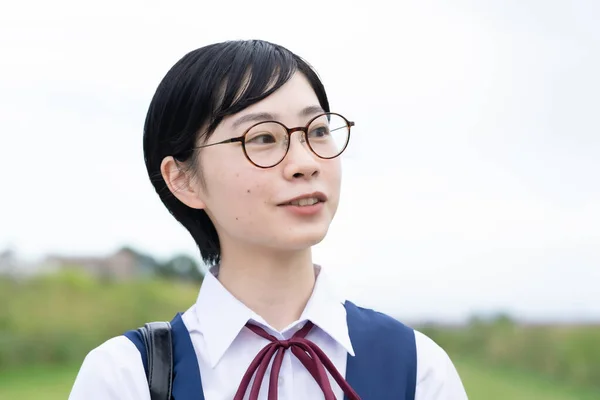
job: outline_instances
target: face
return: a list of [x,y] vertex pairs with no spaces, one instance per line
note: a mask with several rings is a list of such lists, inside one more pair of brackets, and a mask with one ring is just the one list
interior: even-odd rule
[[[223,250],[241,245],[281,251],[297,251],[309,248],[323,239],[337,210],[339,200],[341,180],[341,165],[339,157],[329,160],[322,159],[313,154],[304,140],[302,132],[298,131],[292,134],[289,151],[283,161],[274,167],[265,169],[259,168],[248,161],[239,142],[201,148],[199,157],[204,183],[201,187],[197,187],[197,196],[216,227]],[[307,79],[297,72],[285,85],[268,97],[237,114],[225,118],[207,142],[214,143],[241,135],[254,124],[261,121],[249,116],[270,113],[273,118],[290,128],[304,126],[315,116],[319,114],[319,102]],[[308,199],[290,206],[290,201],[299,197]],[[315,201],[307,198],[316,198],[320,201],[311,207],[304,204]]]

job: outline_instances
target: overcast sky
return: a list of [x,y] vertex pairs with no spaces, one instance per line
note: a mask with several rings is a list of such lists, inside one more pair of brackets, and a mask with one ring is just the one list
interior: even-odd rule
[[0,7],[0,210],[0,248],[10,246],[29,259],[49,253],[106,254],[127,243],[162,258],[181,251],[198,257],[193,241],[161,205],[147,178],[142,157],[142,126],[149,101],[163,75],[184,53],[217,40],[260,38],[283,44],[310,61],[324,80],[334,110],[357,122],[349,149],[345,152],[342,204],[327,239],[315,249],[315,261],[323,264],[337,281],[340,291],[351,299],[407,319],[437,318],[456,319],[478,311],[506,310],[524,318],[600,318],[600,26],[600,3],[593,1],[519,1],[385,2],[379,1],[227,2],[135,1],[71,2],[4,2]]

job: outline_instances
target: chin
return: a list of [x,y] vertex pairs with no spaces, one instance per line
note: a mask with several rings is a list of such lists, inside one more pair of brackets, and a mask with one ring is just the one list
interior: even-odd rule
[[324,240],[328,230],[325,228],[321,228],[317,229],[304,229],[296,231],[289,231],[279,236],[281,240],[287,243],[281,243],[283,247],[287,247],[294,250],[301,250],[309,248],[318,244]]
[[274,235],[269,235],[272,239],[268,241],[267,246],[277,250],[286,251],[299,251],[308,249],[320,243],[326,236],[329,226],[318,224],[311,226],[299,226],[294,229],[281,229]]

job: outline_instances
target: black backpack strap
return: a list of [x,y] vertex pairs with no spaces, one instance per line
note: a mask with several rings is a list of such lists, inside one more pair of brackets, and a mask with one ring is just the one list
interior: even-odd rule
[[148,363],[147,362],[148,380],[151,400],[171,400],[172,387],[173,357],[171,326],[169,322],[153,322],[146,323],[144,327],[138,329],[145,345]]

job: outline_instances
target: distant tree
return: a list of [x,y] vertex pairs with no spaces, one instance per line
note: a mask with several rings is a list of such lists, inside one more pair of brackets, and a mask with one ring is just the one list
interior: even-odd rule
[[128,252],[134,256],[141,271],[142,275],[150,275],[157,276],[168,279],[176,279],[180,280],[201,282],[204,276],[203,271],[198,263],[191,257],[184,254],[180,254],[173,257],[165,262],[162,262],[150,255],[134,249],[128,246],[124,246],[118,251],[123,252]]
[[192,258],[186,255],[177,255],[166,262],[161,264],[158,269],[158,274],[163,277],[171,279],[179,279],[187,281],[192,281],[201,282],[204,276],[198,263]]
[[470,317],[467,325],[472,328],[479,328],[486,325],[484,318],[483,318],[479,315],[475,314]]
[[495,314],[491,320],[492,325],[496,328],[503,329],[513,329],[516,325],[516,323],[512,317],[506,312],[499,312]]
[[128,252],[134,256],[141,270],[142,274],[158,274],[158,270],[160,269],[160,264],[154,257],[150,255],[134,249],[128,246],[124,246],[117,252]]

